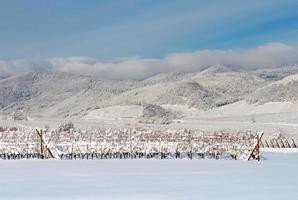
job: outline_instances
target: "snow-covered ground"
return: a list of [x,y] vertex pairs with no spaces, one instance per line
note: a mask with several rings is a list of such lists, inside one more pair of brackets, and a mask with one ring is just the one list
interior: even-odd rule
[[298,103],[288,102],[269,102],[261,105],[255,104],[249,104],[244,101],[241,101],[223,106],[203,112],[199,112],[199,116],[206,118],[222,117],[243,116],[250,116],[259,115],[272,114],[289,113],[298,112]]
[[0,199],[77,199],[106,199],[110,200],[127,199],[131,200],[148,199],[195,200],[200,199],[219,200],[261,200],[268,199],[272,200],[289,199],[297,199],[298,192],[298,175],[297,171],[298,161],[298,154],[264,153],[266,159],[259,162],[255,161],[209,160],[91,160],[72,161],[50,160],[22,160],[0,161],[0,169],[1,173],[0,186]]
[[142,115],[142,106],[134,105],[129,105],[131,106],[125,105],[127,106],[112,106],[100,109],[97,109],[90,112],[85,116],[84,115],[83,119],[95,119],[102,120],[106,119],[123,118],[136,118]]
[[261,151],[264,152],[280,153],[286,153],[284,154],[294,153],[298,153],[298,148],[261,148]]

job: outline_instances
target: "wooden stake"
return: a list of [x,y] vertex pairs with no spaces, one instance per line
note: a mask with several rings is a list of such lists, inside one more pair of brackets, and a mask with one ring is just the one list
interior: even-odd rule
[[71,151],[71,156],[70,154],[71,158],[72,161],[73,158],[73,150],[74,150],[73,146],[74,146],[72,142]]
[[291,148],[291,146],[287,138],[285,140],[288,148]]
[[267,148],[270,148],[270,146],[265,138],[265,143]]
[[281,147],[284,148],[285,148],[285,145],[282,139],[280,139],[281,145],[282,143]]
[[297,148],[297,146],[294,139],[292,139],[293,147],[296,148]]
[[[249,161],[251,158],[258,159],[256,160],[260,161],[260,149],[259,151],[260,147],[260,142],[264,134],[265,133],[261,133],[261,136],[257,135],[257,143],[255,147],[251,153],[248,159]],[[257,158],[255,157],[257,154]]]
[[[45,142],[44,141],[42,135],[42,130],[39,132],[36,128],[37,135],[40,140],[40,144],[41,142],[40,147],[40,151],[42,159],[44,158],[43,151],[43,147]],[[52,158],[54,158],[54,156],[51,150],[46,146],[47,147],[45,147]]]
[[275,139],[275,142],[277,146],[277,148],[281,148],[279,144],[277,139]]
[[270,141],[272,148],[275,148],[275,146],[273,142],[272,143],[272,139],[270,139]]

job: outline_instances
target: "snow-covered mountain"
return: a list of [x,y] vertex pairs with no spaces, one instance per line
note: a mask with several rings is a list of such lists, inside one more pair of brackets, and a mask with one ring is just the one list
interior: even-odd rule
[[287,66],[271,69],[265,69],[253,71],[236,71],[224,66],[212,66],[202,71],[193,73],[179,73],[159,74],[144,80],[137,81],[129,80],[119,81],[98,79],[93,77],[74,75],[62,72],[31,72],[6,78],[0,79],[0,113],[7,115],[11,115],[17,112],[30,116],[55,117],[66,117],[83,116],[96,109],[117,105],[138,105],[142,104],[159,105],[185,105],[196,108],[200,110],[207,110],[243,100],[245,100],[249,103],[254,103],[261,104],[269,102],[276,102],[285,101],[290,102],[298,100],[298,65],[294,66]]

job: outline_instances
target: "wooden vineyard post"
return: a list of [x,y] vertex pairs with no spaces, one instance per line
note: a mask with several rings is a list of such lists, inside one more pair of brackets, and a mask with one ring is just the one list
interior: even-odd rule
[[40,141],[41,139],[40,146],[40,151],[41,159],[44,159],[44,155],[43,144],[43,133],[41,129],[40,134]]
[[177,144],[176,151],[176,159],[180,158],[180,153],[178,147],[178,146]]
[[[39,132],[37,128],[36,131],[38,137],[40,141],[40,153],[41,159],[44,159],[44,151],[43,146],[44,148],[44,143],[45,143],[43,139],[43,134],[41,129]],[[51,157],[54,158],[54,155],[51,150],[47,147],[46,148],[46,149]]]
[[189,155],[189,159],[192,160],[192,155],[193,157],[192,153],[193,154],[192,150],[192,146],[191,133],[189,129],[188,131],[188,143],[190,148]]
[[248,159],[249,161],[251,158],[258,159],[256,160],[260,161],[260,142],[264,134],[265,133],[261,133],[260,137],[258,134],[257,137],[257,143],[253,150],[252,151]]
[[282,139],[280,139],[282,149],[283,148],[285,148],[285,145]]
[[42,138],[43,134],[41,129],[39,132],[36,128],[36,130],[38,137],[40,145],[39,150],[40,158],[43,159],[44,159],[43,150],[43,136]]
[[[203,142],[203,146],[202,146],[202,154],[201,154],[201,157],[202,159],[205,159],[205,146]],[[203,141],[204,142],[204,141]]]
[[39,149],[39,145],[40,139],[38,130],[36,129],[37,134],[36,137],[36,152],[38,155]]
[[294,139],[292,139],[292,146],[293,148],[297,148],[297,146]]
[[201,156],[204,160],[205,158],[205,142],[204,137],[205,139],[204,134],[203,132],[203,138],[202,136],[203,140],[202,149],[203,151]]
[[266,139],[265,138],[265,143],[267,148],[270,148],[270,146]]
[[90,134],[89,145],[87,143],[87,158],[88,160],[90,156],[92,160],[93,158],[91,150],[92,152],[92,135],[93,133]]
[[272,139],[270,139],[270,141],[272,148],[275,148],[275,146],[273,142],[272,143]]
[[72,142],[71,151],[70,158],[72,161],[73,158],[74,146]]
[[130,129],[129,134],[129,156],[132,160],[132,134]]
[[275,142],[277,146],[277,148],[281,148],[279,144],[277,139],[274,139]]
[[287,138],[285,138],[285,142],[287,146],[287,148],[291,148],[291,146]]

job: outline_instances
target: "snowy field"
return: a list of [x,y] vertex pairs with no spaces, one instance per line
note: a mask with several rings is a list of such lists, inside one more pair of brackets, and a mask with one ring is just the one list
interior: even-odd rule
[[154,199],[158,200],[165,199],[177,200],[181,199],[190,200],[207,199],[234,200],[297,199],[298,193],[298,175],[297,171],[298,161],[298,153],[263,153],[266,159],[259,162],[255,161],[209,160],[90,160],[72,161],[50,160],[22,160],[0,161],[0,169],[1,173],[0,186],[0,199],[105,199],[110,200],[127,199],[131,200],[142,199]]

